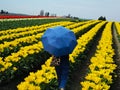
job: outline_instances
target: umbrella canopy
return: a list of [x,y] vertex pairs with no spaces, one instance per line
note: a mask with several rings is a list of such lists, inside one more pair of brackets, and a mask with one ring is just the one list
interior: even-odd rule
[[44,33],[41,39],[42,39],[43,46],[46,51],[55,56],[61,56],[66,55],[72,53],[73,50],[77,44],[76,38],[73,32],[68,29],[65,28],[61,26],[59,26],[52,28],[48,28]]

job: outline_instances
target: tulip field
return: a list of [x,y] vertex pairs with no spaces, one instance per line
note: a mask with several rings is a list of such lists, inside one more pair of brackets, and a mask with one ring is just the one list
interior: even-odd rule
[[[118,36],[118,40],[120,40],[120,22],[115,22],[96,20],[81,21],[63,20],[65,19],[57,20],[51,20],[53,19],[44,22],[39,24],[34,25],[34,24],[29,25],[28,20],[27,24],[23,24],[24,20],[18,20],[22,23],[13,23],[17,21],[13,19],[14,20],[6,21],[1,20],[0,23],[0,76],[0,84],[5,85],[3,84],[10,83],[15,79],[24,76],[24,80],[22,80],[16,85],[16,89],[19,90],[57,90],[57,78],[55,70],[55,68],[50,66],[50,63],[52,58],[50,54],[44,50],[43,46],[41,42],[41,38],[45,31],[49,28],[51,28],[57,26],[63,26],[68,29],[73,31],[75,33],[77,40],[78,43],[73,52],[69,55],[70,67],[70,73],[68,74],[72,75],[73,72],[77,65],[82,65],[82,63],[89,55],[90,50],[95,49],[95,52],[90,52],[94,54],[90,57],[89,61],[90,63],[88,67],[88,71],[87,71],[83,81],[79,82],[80,89],[78,90],[109,90],[111,86],[114,82],[113,77],[118,77],[115,73],[117,66],[115,63],[115,50],[117,50],[113,47],[115,43],[113,41],[113,26],[115,26],[115,30],[117,31]],[[10,22],[14,24],[14,25],[9,26]],[[95,42],[99,43],[93,46],[94,42]],[[68,81],[72,81],[70,77]],[[99,37],[99,40],[95,39]],[[68,82],[68,86],[70,87],[69,84]]]

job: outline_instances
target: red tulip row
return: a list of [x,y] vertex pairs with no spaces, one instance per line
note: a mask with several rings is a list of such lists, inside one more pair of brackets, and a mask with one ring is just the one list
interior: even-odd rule
[[54,18],[54,16],[27,16],[15,15],[0,15],[0,19],[9,19],[13,18],[11,19],[18,18]]

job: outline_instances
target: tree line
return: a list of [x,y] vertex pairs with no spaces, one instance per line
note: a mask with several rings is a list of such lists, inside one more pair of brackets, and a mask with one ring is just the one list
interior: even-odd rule
[[0,14],[8,14],[8,11],[2,10],[1,10]]
[[106,17],[105,16],[101,16],[97,19],[100,20],[106,21]]

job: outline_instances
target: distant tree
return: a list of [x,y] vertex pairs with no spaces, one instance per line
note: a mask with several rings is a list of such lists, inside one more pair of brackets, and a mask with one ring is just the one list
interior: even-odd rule
[[49,16],[49,12],[47,12],[46,11],[45,16]]
[[103,18],[104,22],[106,19],[105,15]]
[[97,19],[100,20],[101,20],[105,21],[106,19],[106,17],[101,16]]
[[1,10],[1,14],[4,14],[4,10]]
[[44,10],[41,10],[40,12],[40,16],[44,16]]
[[73,17],[71,18],[78,19],[79,19],[79,17]]
[[8,12],[5,13],[8,14]]
[[47,12],[45,12],[45,16],[47,16]]
[[71,16],[69,13],[67,17],[70,18]]
[[8,12],[3,10],[2,9],[0,13],[3,14],[8,14]]
[[103,18],[101,15],[98,19],[98,20],[102,20]]

